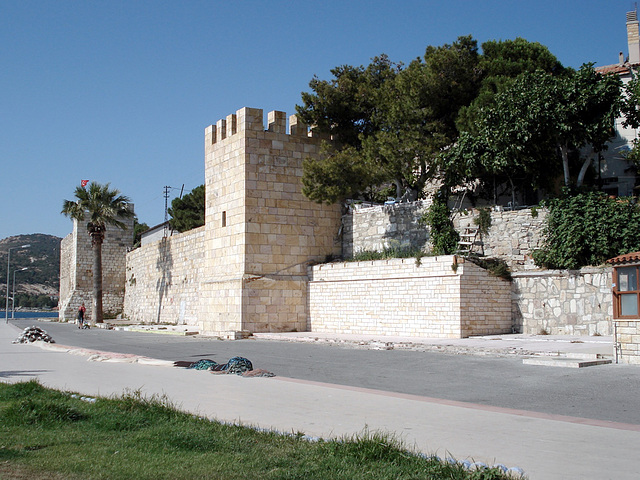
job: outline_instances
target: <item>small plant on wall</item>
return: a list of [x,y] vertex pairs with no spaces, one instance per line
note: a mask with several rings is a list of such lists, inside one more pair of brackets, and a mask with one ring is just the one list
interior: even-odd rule
[[492,219],[491,217],[491,213],[489,208],[480,208],[479,211],[479,216],[474,219],[474,224],[478,226],[479,231],[483,237],[487,235],[491,226]]

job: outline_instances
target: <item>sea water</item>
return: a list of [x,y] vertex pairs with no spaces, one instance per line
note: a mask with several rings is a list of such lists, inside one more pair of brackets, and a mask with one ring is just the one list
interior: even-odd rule
[[[19,319],[28,318],[58,318],[58,312],[36,312],[18,311],[14,311],[13,314],[13,318]],[[0,319],[5,319],[5,311],[0,309]],[[12,319],[12,313],[10,310],[7,318]]]

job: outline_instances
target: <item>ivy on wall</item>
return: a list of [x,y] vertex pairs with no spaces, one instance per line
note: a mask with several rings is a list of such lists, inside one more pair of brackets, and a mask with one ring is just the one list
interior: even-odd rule
[[433,253],[437,255],[446,255],[455,253],[458,248],[459,235],[454,226],[450,216],[450,211],[445,200],[441,194],[434,197],[433,202],[427,211],[420,220],[420,223],[429,226],[430,239],[433,249]]
[[547,200],[545,204],[549,211],[544,232],[544,242],[542,248],[534,252],[533,257],[536,264],[547,268],[562,269],[575,269],[585,266],[593,266],[603,264],[607,259],[623,254],[640,250],[640,207],[634,198],[611,198],[600,192],[589,192],[557,199]]

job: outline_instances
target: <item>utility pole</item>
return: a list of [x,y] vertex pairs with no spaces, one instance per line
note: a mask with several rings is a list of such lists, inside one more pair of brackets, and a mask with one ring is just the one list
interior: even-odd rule
[[164,212],[164,237],[167,237],[168,229],[168,202],[169,194],[170,190],[174,187],[168,186],[164,186],[164,197],[165,201]]

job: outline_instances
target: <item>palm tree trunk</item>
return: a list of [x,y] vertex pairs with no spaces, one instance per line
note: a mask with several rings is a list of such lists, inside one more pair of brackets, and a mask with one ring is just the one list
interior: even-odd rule
[[102,272],[102,258],[101,249],[103,241],[102,235],[94,235],[92,238],[93,262],[93,314],[95,323],[103,323],[103,295]]

